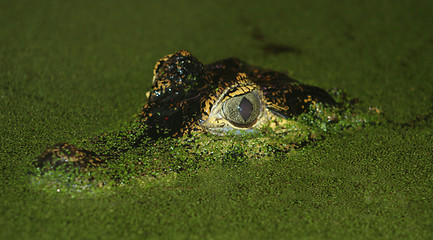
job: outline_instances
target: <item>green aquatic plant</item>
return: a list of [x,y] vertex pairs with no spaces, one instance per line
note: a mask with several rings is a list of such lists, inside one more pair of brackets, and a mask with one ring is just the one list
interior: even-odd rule
[[41,189],[56,192],[81,192],[98,193],[113,186],[138,184],[144,186],[152,179],[175,178],[179,172],[193,173],[216,164],[232,167],[271,161],[286,154],[292,154],[296,149],[347,129],[355,129],[380,122],[380,111],[364,111],[356,107],[356,99],[349,99],[343,91],[337,90],[326,91],[320,88],[303,84],[282,73],[251,66],[237,59],[231,58],[207,65],[203,65],[188,52],[182,51],[162,58],[155,66],[153,85],[148,94],[148,101],[139,114],[115,131],[106,132],[92,138],[57,144],[49,148],[37,158],[33,183]]

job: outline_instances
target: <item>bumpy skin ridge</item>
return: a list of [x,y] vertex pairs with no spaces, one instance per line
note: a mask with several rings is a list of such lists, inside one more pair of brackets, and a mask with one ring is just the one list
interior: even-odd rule
[[204,66],[187,51],[181,51],[163,58],[155,67],[155,76],[147,105],[143,108],[140,118],[142,122],[148,126],[150,136],[155,138],[165,135],[178,136],[196,131],[203,131],[199,123],[209,115],[210,110],[220,94],[227,88],[239,82],[238,73],[244,73],[248,81],[256,85],[263,93],[266,99],[266,107],[280,117],[289,118],[305,112],[310,104],[317,102],[321,102],[332,105],[336,102],[326,91],[317,87],[302,84],[283,73],[267,70],[252,66],[236,58],[230,58],[218,61]]
[[140,121],[148,126],[148,131],[150,137],[157,138],[164,135],[179,135],[181,130],[189,127],[193,116],[200,110],[199,97],[203,94],[207,78],[202,64],[187,51],[181,51],[164,58],[156,64],[154,72],[154,79],[148,102],[143,108],[140,117]]
[[105,162],[94,153],[67,143],[59,143],[48,149],[39,157],[35,163],[36,167],[42,168],[48,166],[52,169],[54,169],[67,163],[68,163],[74,167],[85,169],[89,167],[97,166]]

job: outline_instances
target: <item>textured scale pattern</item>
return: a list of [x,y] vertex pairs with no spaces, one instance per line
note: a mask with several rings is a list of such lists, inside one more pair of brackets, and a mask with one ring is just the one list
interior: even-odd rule
[[309,105],[315,102],[321,102],[332,105],[336,102],[326,91],[317,87],[302,84],[283,73],[262,69],[258,67],[251,66],[236,58],[230,58],[206,65],[203,65],[187,51],[181,51],[164,58],[155,65],[154,80],[147,105],[143,109],[140,117],[143,124],[147,124],[150,136],[159,137],[164,128],[169,135],[177,136],[196,131],[206,131],[201,125],[208,117],[212,108],[220,96],[224,95],[223,102],[227,99],[250,92],[254,89],[259,90],[264,95],[263,103],[269,111],[281,118],[289,118],[300,114],[306,111]]

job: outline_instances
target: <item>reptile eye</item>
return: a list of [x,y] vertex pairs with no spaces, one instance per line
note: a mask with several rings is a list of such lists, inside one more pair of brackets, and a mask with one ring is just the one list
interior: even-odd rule
[[242,127],[247,127],[255,122],[260,113],[260,102],[257,96],[250,92],[250,93],[245,94],[233,97],[225,101],[222,108],[225,118],[233,124]]

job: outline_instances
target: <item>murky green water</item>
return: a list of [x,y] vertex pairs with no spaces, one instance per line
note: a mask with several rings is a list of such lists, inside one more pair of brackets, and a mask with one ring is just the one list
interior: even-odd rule
[[[433,225],[432,198],[433,168],[432,157],[433,127],[429,115],[432,111],[433,74],[431,70],[433,44],[431,28],[433,5],[426,1],[412,2],[373,1],[344,3],[331,1],[312,3],[278,2],[268,4],[249,2],[182,3],[173,1],[149,3],[130,1],[120,3],[108,1],[90,3],[83,1],[34,3],[30,1],[8,2],[0,2],[0,172],[0,239],[121,238],[137,239],[150,238],[226,239],[265,238],[348,238],[391,238],[430,239]],[[145,102],[145,93],[151,84],[153,64],[160,57],[180,49],[187,49],[205,63],[228,57],[235,56],[255,65],[287,72],[300,81],[328,89],[335,87],[346,90],[350,97],[359,98],[358,111],[366,113],[370,107],[381,109],[380,123],[323,134],[324,128],[317,129],[318,140],[293,150],[292,141],[269,134],[250,138],[254,151],[249,151],[241,139],[233,138],[222,142],[218,137],[201,136],[192,139],[194,148],[172,139],[129,151],[112,163],[111,167],[90,173],[96,181],[80,181],[83,185],[70,188],[78,191],[65,193],[64,186],[76,182],[76,177],[63,173],[46,182],[36,177],[31,184],[31,161],[47,147],[58,142],[79,143],[103,132],[120,130]],[[177,167],[185,168],[180,171],[171,171]]]

